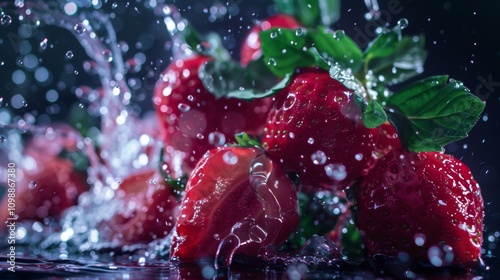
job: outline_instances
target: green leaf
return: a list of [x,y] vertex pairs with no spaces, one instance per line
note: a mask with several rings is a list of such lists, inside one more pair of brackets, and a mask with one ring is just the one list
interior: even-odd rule
[[244,147],[261,147],[260,141],[257,139],[248,135],[246,132],[240,132],[235,135],[235,138],[239,146]]
[[278,12],[289,14],[293,16],[306,27],[314,27],[320,25],[330,26],[340,18],[340,0],[274,0]]
[[387,101],[387,111],[390,120],[396,127],[401,137],[403,145],[410,151],[440,151],[443,146],[466,137],[477,121],[486,104],[471,93],[461,82],[451,79],[446,76],[433,76],[414,83],[390,96]]
[[274,86],[279,82],[279,78],[273,74],[264,62],[262,55],[259,59],[254,60],[250,61],[245,70],[245,81],[243,85],[244,88],[251,88],[257,91],[266,91]]
[[405,81],[423,72],[424,63],[427,57],[427,52],[425,49],[425,40],[423,36],[404,36],[397,44],[392,53],[387,56],[381,57],[373,57],[367,62],[367,67],[375,77],[383,77],[383,80],[377,81],[384,84],[391,85],[397,84]]
[[220,60],[214,59],[206,63],[199,68],[199,77],[206,89],[210,92],[218,99],[226,96],[228,92],[233,91],[239,88],[246,75],[244,68],[234,61],[230,60]]
[[314,46],[323,57],[328,57],[331,61],[339,64],[347,68],[351,68],[354,73],[359,70],[362,64],[363,58],[363,52],[355,42],[341,30],[334,31],[325,27],[319,27],[318,29],[309,31],[308,34],[313,42]]
[[201,45],[203,40],[202,41],[202,37],[198,31],[193,27],[191,23],[188,23],[183,30],[179,33],[181,40],[187,44],[193,51],[197,51]]
[[423,72],[423,67],[428,54],[425,48],[425,39],[423,35],[415,36],[401,36],[401,28],[397,26],[378,35],[369,45],[364,54],[364,74],[370,74],[372,82],[375,84],[381,83],[385,85],[394,85],[405,81]]
[[232,98],[236,98],[245,100],[249,100],[267,97],[271,96],[282,90],[284,88],[291,82],[293,75],[292,73],[288,73],[287,75],[271,88],[265,91],[260,91],[252,88],[248,89],[244,89],[231,91],[227,93],[227,97]]
[[281,28],[273,28],[259,33],[260,41],[265,63],[274,74],[280,77],[283,77],[287,74],[293,72],[296,68],[303,67],[312,66],[315,62],[313,57],[307,53],[307,38],[304,29],[297,29],[297,30]]
[[387,121],[387,116],[381,105],[378,102],[374,101],[370,101],[367,106],[362,115],[362,120],[364,125],[368,128],[374,128],[379,126],[382,124]]
[[297,0],[274,0],[274,3],[278,12],[288,14],[294,16],[296,15],[296,8],[295,1]]
[[327,70],[329,70],[331,67],[331,63],[328,59],[328,57],[323,57],[318,51],[315,47],[311,47],[313,48],[309,48],[307,52],[312,56],[315,62],[315,65],[322,69]]

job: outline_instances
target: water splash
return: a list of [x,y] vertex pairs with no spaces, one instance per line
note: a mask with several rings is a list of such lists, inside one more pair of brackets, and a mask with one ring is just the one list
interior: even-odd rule
[[365,19],[369,21],[372,20],[377,20],[380,18],[381,14],[378,2],[377,0],[364,0],[364,2],[367,8],[368,8],[368,12],[365,15]]

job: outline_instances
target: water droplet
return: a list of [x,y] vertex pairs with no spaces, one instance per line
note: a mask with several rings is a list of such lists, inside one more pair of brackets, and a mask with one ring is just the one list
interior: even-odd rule
[[270,37],[271,38],[273,39],[277,37],[278,33],[276,32],[271,32]]
[[277,64],[276,60],[273,58],[269,58],[267,62],[267,65],[272,66],[276,66]]
[[398,25],[400,30],[401,30],[405,29],[408,25],[409,23],[407,19],[405,18],[401,18],[403,19],[398,20],[397,25]]
[[216,131],[209,133],[208,139],[209,143],[215,146],[219,147],[224,145],[226,141],[225,135],[223,133]]
[[186,112],[190,110],[190,106],[187,104],[183,103],[179,103],[178,105],[178,109],[182,112]]
[[321,165],[325,163],[327,159],[326,155],[323,151],[319,150],[317,151],[311,155],[311,158],[314,164],[317,165]]
[[47,48],[48,44],[48,39],[46,38],[44,38],[40,43],[39,47],[40,51],[44,51]]
[[310,139],[309,137],[307,141],[308,143],[309,144],[314,144],[315,141],[314,138],[310,137]]
[[11,24],[12,23],[12,19],[11,16],[5,14],[0,17],[0,25],[5,26],[7,26]]
[[73,28],[76,33],[79,34],[83,34],[86,30],[86,28],[83,23],[78,23],[76,24],[75,24]]
[[345,31],[343,30],[337,30],[333,33],[333,37],[337,40],[341,40],[345,35]]
[[67,51],[65,55],[66,59],[68,59],[68,60],[73,58],[74,57],[74,53],[71,51]]
[[107,49],[102,51],[102,54],[105,60],[109,62],[112,62],[113,60],[112,52],[109,50]]
[[37,185],[36,181],[30,181],[29,186],[28,184],[29,189],[33,190]]
[[340,181],[346,178],[347,174],[346,170],[344,165],[340,164],[329,164],[324,168],[327,175],[329,177],[334,180],[339,181]]
[[238,157],[231,151],[226,151],[223,156],[223,160],[226,164],[231,165],[235,165],[238,161]]
[[297,28],[295,31],[295,35],[298,36],[302,36],[304,33],[304,29],[302,28]]
[[425,234],[419,233],[415,234],[415,236],[414,241],[417,246],[423,246],[425,244],[426,238]]
[[293,93],[289,93],[283,105],[283,110],[288,110],[295,104],[296,100],[297,99],[295,94]]
[[358,152],[355,156],[355,158],[357,161],[361,161],[363,158],[363,154],[359,153]]

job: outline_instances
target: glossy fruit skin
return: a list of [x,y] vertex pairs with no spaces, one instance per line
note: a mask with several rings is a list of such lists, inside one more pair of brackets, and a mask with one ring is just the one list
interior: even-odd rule
[[156,170],[152,169],[146,169],[130,175],[123,180],[120,184],[114,199],[121,202],[122,206],[118,208],[110,220],[99,226],[102,232],[106,232],[111,243],[123,245],[143,243],[148,243],[154,240],[166,237],[174,227],[178,211],[179,202],[177,198],[166,184]]
[[166,163],[173,169],[182,162],[182,170],[188,174],[206,151],[226,143],[234,142],[234,135],[239,132],[245,131],[250,134],[256,135],[261,133],[270,107],[271,99],[260,99],[252,101],[248,101],[222,97],[217,99],[208,91],[204,87],[198,75],[199,68],[211,58],[195,55],[191,57],[174,60],[163,73],[155,86],[153,102],[160,126],[161,137],[171,157]]
[[[171,259],[175,261],[186,262],[215,257],[220,243],[231,231],[232,227],[239,222],[244,225],[240,228],[245,228],[250,222],[268,232],[267,236],[262,238],[261,242],[250,242],[240,235],[242,244],[235,253],[250,256],[257,256],[260,249],[271,244],[277,245],[283,242],[295,229],[299,221],[299,211],[295,186],[281,168],[267,157],[262,149],[256,148],[230,147],[221,147],[209,151],[199,162],[189,178],[185,195],[182,202],[171,249]],[[258,187],[272,191],[274,204],[263,206],[257,195]],[[267,183],[261,186],[258,181],[263,178],[257,174],[252,175],[255,170],[265,166]],[[243,230],[238,233],[247,233],[247,239],[250,233]],[[271,223],[267,216],[273,221],[278,223]],[[275,217],[280,217],[280,221]]]
[[241,56],[240,61],[241,65],[245,66],[249,64],[251,61],[256,60],[262,55],[261,46],[261,42],[259,36],[259,32],[267,30],[274,27],[289,28],[293,29],[301,27],[301,24],[293,17],[289,15],[285,14],[276,14],[276,15],[269,17],[262,21],[257,25],[253,26],[248,34],[247,34],[241,47],[240,54]]
[[276,100],[269,114],[262,141],[263,146],[271,157],[280,163],[286,172],[296,172],[299,176],[301,183],[314,187],[338,190],[343,190],[364,174],[372,167],[375,159],[373,155],[378,135],[378,130],[365,128],[361,120],[361,112],[354,100],[354,93],[338,81],[330,77],[328,72],[315,69],[304,69],[296,75],[288,86],[275,95]]
[[365,176],[357,188],[357,225],[361,232],[369,256],[379,253],[394,256],[400,251],[405,252],[415,259],[436,265],[432,256],[444,244],[451,246],[454,257],[443,258],[441,266],[452,264],[470,267],[477,265],[481,252],[483,224],[483,200],[478,183],[474,179],[469,169],[464,163],[450,155],[437,152],[409,152],[399,149],[391,151],[379,161],[375,167]]
[[377,158],[381,158],[391,150],[398,149],[402,148],[401,138],[400,138],[398,133],[395,127],[389,122],[386,122],[378,127],[379,134],[376,146],[376,151],[375,153]]

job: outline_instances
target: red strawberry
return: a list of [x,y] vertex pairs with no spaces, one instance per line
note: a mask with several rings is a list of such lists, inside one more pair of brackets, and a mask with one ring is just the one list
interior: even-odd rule
[[398,149],[402,147],[401,139],[398,134],[396,129],[390,122],[384,122],[379,128],[379,135],[378,140],[376,146],[376,154],[378,158],[381,158],[391,150]]
[[245,38],[243,44],[241,48],[241,64],[244,66],[248,65],[251,61],[256,60],[262,55],[260,38],[259,37],[259,32],[267,30],[274,27],[291,28],[298,28],[302,25],[293,17],[289,15],[283,14],[277,14],[266,19],[262,21],[257,25],[253,26],[252,28]]
[[[43,221],[44,218],[49,217],[57,218],[68,208],[75,205],[80,194],[89,189],[86,180],[86,173],[82,171],[77,171],[73,169],[73,164],[70,160],[58,157],[48,157],[46,154],[33,152],[25,156],[25,161],[30,161],[25,165],[19,166],[17,175],[16,200],[15,210],[18,217],[18,221],[25,220],[32,220]],[[2,203],[2,207],[0,211],[0,216],[3,220],[8,215],[7,210],[7,197],[5,197]]]
[[136,174],[132,174],[124,179],[119,186],[115,199],[120,202],[121,206],[109,221],[100,225],[102,232],[109,232],[111,241],[123,245],[128,244],[147,243],[155,239],[162,238],[168,235],[174,227],[177,215],[179,203],[169,187],[165,185],[162,177],[154,170],[143,170]]
[[[77,151],[76,145],[78,136],[75,130],[66,126],[58,125],[47,129],[46,133],[36,135],[26,144],[21,161],[16,163],[16,185],[15,212],[18,216],[18,221],[27,220],[42,221],[46,218],[59,218],[65,210],[77,204],[79,195],[88,189],[86,171],[75,169],[74,162],[62,156],[62,153],[70,154]],[[12,215],[8,211],[8,198],[6,195],[0,205],[0,219],[4,220]]]
[[321,70],[305,70],[295,76],[289,85],[278,93],[268,118],[263,137],[263,146],[272,158],[280,162],[285,171],[298,173],[301,182],[306,185],[328,188],[344,189],[365,173],[371,166],[374,159],[373,154],[378,133],[377,129],[369,129],[364,126],[361,120],[361,112],[355,102],[353,91],[347,88],[340,82],[330,77],[328,72]]
[[[272,244],[280,244],[293,232],[299,221],[299,211],[295,186],[280,167],[265,155],[263,150],[256,148],[230,147],[221,147],[210,151],[200,161],[192,172],[187,184],[171,248],[171,256],[173,260],[184,261],[194,261],[204,257],[214,257],[221,242],[231,231],[240,238],[241,245],[235,253],[250,256],[256,256],[260,249]],[[251,242],[251,238],[257,242]]]
[[[208,57],[196,55],[190,58],[174,60],[164,72],[161,79],[156,83],[153,102],[159,119],[162,138],[166,146],[172,147],[180,156],[172,155],[172,162],[166,162],[174,166],[173,161],[183,161],[184,172],[189,172],[206,151],[234,140],[234,134],[245,131],[251,134],[261,134],[270,105],[270,99],[259,99],[251,102],[237,99],[224,97],[217,99],[208,91],[204,87],[198,75],[198,70],[202,64],[208,61]],[[175,153],[167,147],[167,152],[171,154]]]
[[468,167],[459,160],[449,155],[436,152],[408,152],[400,150],[393,150],[380,160],[372,170],[364,177],[357,190],[357,225],[362,233],[369,256],[379,253],[393,256],[405,251],[413,258],[431,263],[436,266],[443,266],[451,263],[459,265],[471,266],[477,264],[481,253],[483,222],[483,201],[478,183],[474,179]]

